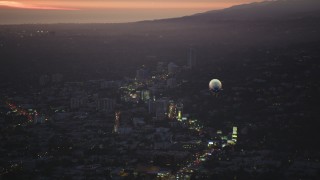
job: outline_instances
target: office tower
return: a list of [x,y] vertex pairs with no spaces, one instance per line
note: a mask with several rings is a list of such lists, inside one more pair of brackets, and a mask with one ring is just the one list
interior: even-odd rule
[[164,98],[160,99],[159,99],[155,101],[155,107],[156,115],[157,119],[164,119],[166,117],[168,110],[169,103],[168,99]]
[[176,107],[177,111],[177,119],[181,121],[182,119],[183,108],[183,104],[181,103],[177,103]]
[[176,118],[177,114],[177,110],[176,105],[172,100],[169,105],[168,112],[168,118],[172,120],[172,119]]
[[187,63],[188,68],[192,69],[195,68],[196,64],[197,66],[196,54],[194,49],[192,48],[191,47],[188,54]]
[[114,128],[113,132],[116,133],[120,132],[119,131],[120,121],[121,112],[120,111],[116,111],[115,114],[115,121]]
[[235,125],[233,128],[232,136],[232,140],[235,142],[237,142],[237,128]]

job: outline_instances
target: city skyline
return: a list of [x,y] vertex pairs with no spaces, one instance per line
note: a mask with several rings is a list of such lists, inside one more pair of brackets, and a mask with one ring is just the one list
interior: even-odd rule
[[138,0],[128,1],[124,0],[118,1],[113,0],[103,1],[97,0],[93,1],[75,0],[66,2],[61,0],[55,1],[48,0],[44,1],[24,1],[18,0],[16,1],[0,1],[0,24],[25,24],[42,23],[46,24],[55,23],[117,23],[168,18],[184,16],[207,11],[227,8],[236,5],[255,2],[260,2],[263,0],[214,0],[202,0],[198,1],[192,0],[183,1],[179,0],[168,1],[168,0],[163,1],[155,0],[150,1],[142,0]]

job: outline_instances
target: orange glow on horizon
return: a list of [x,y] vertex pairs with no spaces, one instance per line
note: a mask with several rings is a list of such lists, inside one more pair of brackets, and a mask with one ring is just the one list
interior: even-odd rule
[[78,10],[80,9],[72,8],[53,6],[41,6],[29,4],[25,4],[20,2],[12,1],[0,1],[0,6],[12,8],[25,9],[43,10]]
[[[0,7],[3,6],[12,8],[29,9],[35,9],[43,10],[41,9],[54,10],[81,10],[104,9],[201,9],[205,10],[214,9],[221,9],[226,8],[231,6],[246,3],[254,1],[252,0],[244,0],[224,1],[222,0],[213,2],[211,1],[180,1],[176,0],[168,1],[149,1],[143,0],[131,1],[127,0],[123,1],[110,0],[102,1],[98,0],[94,1],[86,1],[82,0],[70,1],[65,1],[55,0],[57,1],[50,0],[45,1],[29,1],[25,2],[19,1],[0,1]],[[262,0],[255,0],[260,1]]]
[[[107,2],[94,3],[90,2],[82,2],[75,5],[74,3],[70,2],[63,3],[68,7],[73,7],[81,9],[219,9],[227,7],[237,4],[233,3],[217,3],[195,2],[183,2],[185,3],[177,2],[155,2],[135,1],[136,2],[128,1],[124,1],[120,2],[116,1],[111,1]],[[57,1],[56,3],[52,3],[55,4],[59,4]]]

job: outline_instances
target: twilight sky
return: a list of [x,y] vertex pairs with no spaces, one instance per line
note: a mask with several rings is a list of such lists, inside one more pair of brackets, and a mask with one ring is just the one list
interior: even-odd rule
[[182,16],[217,9],[221,9],[235,5],[261,1],[263,0],[70,0],[66,1],[58,0],[25,0],[3,1],[0,0],[0,24],[43,23],[93,23],[126,22],[174,17]]

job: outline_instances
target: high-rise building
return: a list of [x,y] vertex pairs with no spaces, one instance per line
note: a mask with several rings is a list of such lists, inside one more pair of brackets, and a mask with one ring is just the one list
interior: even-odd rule
[[149,99],[148,102],[148,110],[149,114],[155,113],[155,101],[153,99]]
[[141,92],[141,96],[140,96],[142,101],[147,102],[151,97],[151,95],[150,90],[142,90]]
[[177,111],[177,119],[181,121],[182,119],[183,108],[183,104],[181,103],[177,103],[176,107]]
[[121,112],[120,111],[116,111],[115,114],[115,122],[113,132],[115,133],[119,133],[120,122]]
[[235,125],[233,128],[232,136],[232,140],[235,142],[237,142],[237,128]]
[[167,98],[162,98],[155,101],[155,110],[157,119],[164,119],[166,116],[167,115],[169,102]]
[[177,110],[176,105],[172,100],[169,105],[168,112],[168,118],[172,120],[172,119],[176,118],[177,114]]
[[188,68],[192,69],[197,65],[196,54],[194,49],[192,48],[191,47],[188,54],[187,63]]

